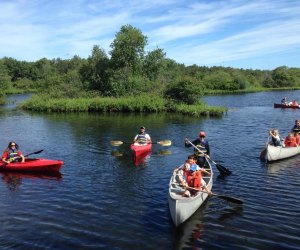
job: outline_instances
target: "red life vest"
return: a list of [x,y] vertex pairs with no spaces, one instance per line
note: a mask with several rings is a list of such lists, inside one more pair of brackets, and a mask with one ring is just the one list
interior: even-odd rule
[[296,137],[291,137],[293,138],[287,137],[285,138],[285,142],[284,142],[286,147],[296,147],[297,145],[296,141]]
[[188,176],[187,175],[187,180],[188,186],[198,189],[200,189],[202,185],[201,184],[202,175],[201,170],[198,170],[192,173]]

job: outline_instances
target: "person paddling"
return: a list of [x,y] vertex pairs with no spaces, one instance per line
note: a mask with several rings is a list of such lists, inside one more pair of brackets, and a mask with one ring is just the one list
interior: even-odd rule
[[[208,188],[206,184],[206,183],[202,177],[202,172],[207,173],[205,174],[211,175],[211,173],[203,168],[200,168],[196,163],[196,159],[195,155],[189,155],[187,160],[183,165],[179,167],[174,170],[174,173],[177,173],[178,178],[177,181],[182,188],[184,188],[184,190],[182,190],[182,196],[189,197],[196,194],[195,189],[199,190],[200,192],[203,188],[210,196],[212,193]],[[188,189],[190,187],[193,189]]]
[[19,147],[16,143],[15,141],[10,141],[7,148],[3,153],[2,157],[2,161],[8,164],[12,162],[16,162],[20,160],[21,158],[21,162],[25,162],[25,158],[22,153],[19,149]]
[[[199,134],[199,138],[195,139],[197,140],[192,141],[192,145],[193,144],[199,149],[198,151],[195,147],[194,150],[194,154],[197,158],[197,164],[201,167],[203,167],[207,156],[209,159],[210,149],[209,144],[207,140],[205,140],[205,136],[206,136],[205,132],[201,131]],[[189,147],[193,146],[187,141],[189,140],[185,139],[185,147]]]
[[136,135],[133,141],[135,145],[142,145],[152,143],[150,135],[146,133],[146,128],[143,126],[140,127],[140,132]]

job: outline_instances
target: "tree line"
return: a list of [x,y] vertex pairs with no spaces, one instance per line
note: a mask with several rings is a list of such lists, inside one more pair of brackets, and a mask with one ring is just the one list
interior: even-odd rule
[[186,66],[166,57],[166,53],[160,47],[150,51],[145,51],[148,39],[140,30],[130,25],[123,25],[110,46],[111,50],[107,53],[100,46],[96,45],[92,48],[91,55],[85,59],[76,55],[69,59],[51,59],[43,58],[34,62],[19,61],[15,59],[6,57],[0,59],[0,92],[2,96],[13,91],[20,90],[25,92],[34,91],[43,94],[47,93],[50,98],[79,98],[87,96],[118,97],[138,96],[145,94],[188,104],[194,104],[206,93],[249,91],[272,88],[300,88],[300,69],[283,66],[272,70],[263,70],[241,69],[226,67]]

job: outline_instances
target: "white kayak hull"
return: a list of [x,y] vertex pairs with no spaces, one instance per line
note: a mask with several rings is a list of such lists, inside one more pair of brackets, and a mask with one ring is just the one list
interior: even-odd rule
[[[207,199],[208,195],[206,192],[198,192],[195,196],[189,197],[183,197],[178,191],[179,187],[175,180],[175,175],[174,173],[170,180],[169,187],[169,191],[168,200],[170,213],[175,226],[179,226],[181,224],[193,215],[199,208],[204,202]],[[208,189],[211,190],[213,183],[213,174],[211,165],[208,162],[208,166],[204,167],[208,170],[209,168],[212,176],[207,176],[203,177],[207,184]]]
[[266,157],[268,162],[276,161],[281,160],[292,157],[298,154],[300,154],[300,146],[296,147],[276,147],[272,145],[267,145],[267,150]]

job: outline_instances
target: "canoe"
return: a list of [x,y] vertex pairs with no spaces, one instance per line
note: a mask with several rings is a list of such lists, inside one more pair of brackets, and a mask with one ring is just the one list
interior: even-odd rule
[[63,161],[40,158],[26,158],[24,163],[19,162],[15,162],[8,164],[7,164],[3,162],[0,163],[0,171],[11,171],[32,172],[58,172],[61,168],[63,164]]
[[274,103],[274,108],[281,108],[286,109],[284,108],[296,109],[300,109],[300,107],[298,106],[286,105],[284,104]]
[[268,162],[281,160],[292,157],[298,154],[300,154],[300,146],[296,147],[277,147],[268,144],[266,150],[266,158]]
[[131,144],[131,146],[130,147],[135,157],[137,157],[148,154],[151,150],[152,149],[152,145],[151,143],[149,144],[139,145]]
[[[175,226],[178,226],[184,222],[194,214],[205,201],[209,195],[205,192],[197,192],[195,196],[187,197],[183,197],[179,191],[180,189],[176,181],[176,173],[173,173],[169,183],[169,191],[168,200],[170,213]],[[211,172],[211,176],[203,176],[203,178],[206,182],[208,189],[211,190],[213,183],[213,174],[211,165],[207,160],[204,168]]]

